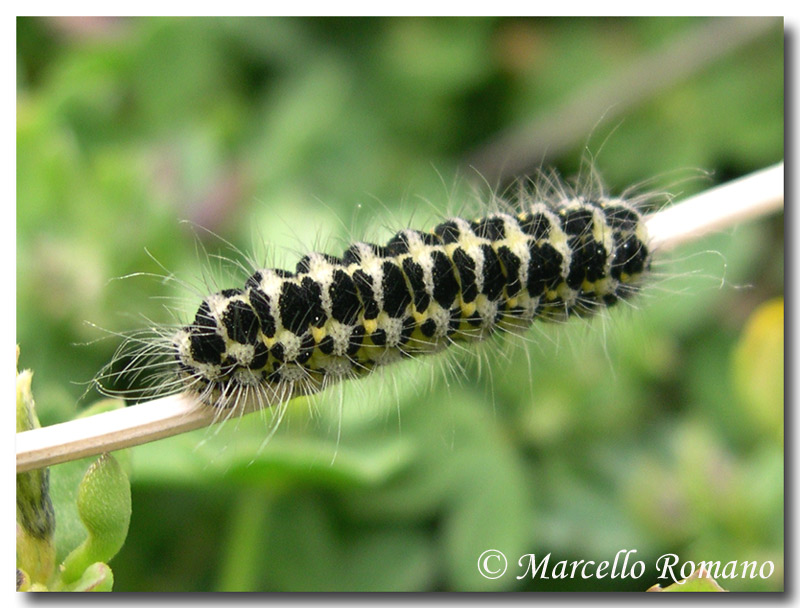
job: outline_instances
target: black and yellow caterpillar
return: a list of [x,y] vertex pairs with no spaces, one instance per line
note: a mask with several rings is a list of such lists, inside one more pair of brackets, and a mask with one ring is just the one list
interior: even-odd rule
[[520,214],[494,213],[474,221],[452,217],[428,232],[404,229],[383,246],[357,241],[340,258],[316,252],[301,258],[294,273],[277,269],[257,270],[242,287],[211,294],[201,303],[192,323],[178,330],[171,342],[183,388],[196,392],[206,404],[228,407],[251,395],[263,402],[285,401],[291,395],[315,392],[335,382],[365,374],[406,357],[437,352],[452,344],[483,339],[497,331],[521,332],[538,319],[549,321],[588,316],[636,293],[651,262],[645,223],[636,208],[622,199],[575,197],[556,203],[532,202]]

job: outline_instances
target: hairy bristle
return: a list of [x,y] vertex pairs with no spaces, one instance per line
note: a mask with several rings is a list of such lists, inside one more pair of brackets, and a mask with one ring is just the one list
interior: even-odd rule
[[478,218],[451,217],[428,231],[404,229],[383,244],[355,242],[337,256],[315,252],[302,257],[293,271],[270,268],[255,270],[242,286],[213,293],[203,300],[190,323],[173,330],[160,329],[154,343],[136,343],[128,373],[137,374],[156,365],[155,392],[162,394],[187,390],[196,393],[202,402],[221,409],[282,404],[294,396],[315,393],[341,381],[362,376],[406,358],[439,352],[451,346],[478,341],[497,333],[520,333],[536,321],[557,321],[590,316],[637,292],[652,262],[641,212],[627,200],[608,197],[599,189],[579,194],[552,179],[540,183],[535,197],[523,197],[515,209],[498,199],[492,202],[497,211]]

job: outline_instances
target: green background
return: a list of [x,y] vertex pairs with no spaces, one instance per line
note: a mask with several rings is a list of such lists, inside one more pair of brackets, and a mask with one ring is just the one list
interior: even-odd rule
[[[70,419],[99,396],[80,396],[120,343],[107,333],[188,320],[209,285],[240,286],[244,275],[214,256],[241,259],[226,241],[263,262],[290,268],[310,248],[339,254],[351,238],[383,240],[401,225],[429,228],[447,211],[472,210],[509,180],[477,162],[489,139],[537,119],[566,134],[562,108],[611,82],[613,102],[593,107],[586,131],[552,145],[542,164],[574,176],[590,157],[612,193],[634,184],[682,197],[777,162],[783,158],[783,29],[780,21],[701,70],[632,102],[641,82],[617,76],[655,52],[668,67],[674,50],[709,21],[682,19],[188,19],[17,20],[17,331],[22,367],[34,369],[34,393],[43,425]],[[255,415],[212,431],[203,430],[129,450],[134,514],[126,546],[112,562],[116,590],[643,590],[657,582],[656,558],[670,552],[685,560],[773,560],[777,572],[769,579],[719,581],[730,590],[783,589],[783,309],[761,305],[783,295],[783,215],[726,231],[659,258],[651,286],[635,301],[592,321],[534,328],[512,345],[494,343],[460,356],[407,362],[385,376],[355,382],[312,401],[296,400],[268,445],[269,417]],[[634,549],[647,566],[642,579],[531,580],[515,562],[524,553],[557,560],[611,560],[620,549]],[[477,574],[477,557],[486,549],[504,550],[511,566],[505,576],[491,581]],[[57,528],[62,556],[78,534],[63,515]],[[134,273],[170,274],[185,283],[144,276],[113,280]],[[719,32],[705,41],[705,51],[719,43]],[[647,72],[657,84],[668,70]]]

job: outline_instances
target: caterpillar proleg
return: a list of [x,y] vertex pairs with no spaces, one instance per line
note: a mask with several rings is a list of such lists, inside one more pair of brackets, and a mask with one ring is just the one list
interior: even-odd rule
[[[312,394],[345,380],[361,377],[406,358],[440,352],[455,344],[481,341],[498,332],[523,333],[533,322],[587,317],[637,293],[651,265],[651,253],[643,217],[632,202],[595,193],[587,196],[561,187],[561,199],[525,197],[515,210],[493,212],[477,218],[450,217],[429,230],[403,229],[384,244],[353,242],[339,257],[316,252],[303,256],[294,269],[256,268],[242,286],[231,286],[204,297],[190,323],[159,339],[158,352],[171,377],[165,385],[177,391],[189,390],[203,403],[221,410],[244,408],[255,409],[284,402],[294,396]],[[152,355],[146,344],[140,355]]]

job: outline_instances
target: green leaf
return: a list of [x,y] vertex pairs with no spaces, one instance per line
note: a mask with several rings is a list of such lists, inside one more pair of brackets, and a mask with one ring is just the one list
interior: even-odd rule
[[431,588],[437,569],[437,555],[430,541],[420,530],[405,526],[388,529],[343,520],[324,507],[324,503],[319,500],[302,500],[317,495],[304,492],[299,500],[297,495],[278,496],[269,509],[270,524],[264,527],[260,539],[262,548],[255,565],[243,566],[259,574],[250,590],[270,591],[275,590],[308,592],[385,591],[417,591]]

